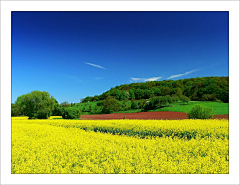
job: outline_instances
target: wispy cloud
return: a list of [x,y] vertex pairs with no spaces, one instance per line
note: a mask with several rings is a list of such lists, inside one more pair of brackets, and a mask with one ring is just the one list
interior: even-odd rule
[[161,78],[163,77],[150,77],[152,78],[148,78],[143,81],[156,81]]
[[191,73],[201,70],[201,68],[197,68],[199,69],[196,69],[189,71],[186,72],[181,74],[172,75],[166,79],[170,79],[182,76],[191,74]]
[[150,78],[131,78],[130,82],[131,80],[131,82],[144,81],[155,81],[163,77],[152,77]]
[[94,64],[85,62],[84,63],[98,68],[105,69],[105,68],[99,65]]

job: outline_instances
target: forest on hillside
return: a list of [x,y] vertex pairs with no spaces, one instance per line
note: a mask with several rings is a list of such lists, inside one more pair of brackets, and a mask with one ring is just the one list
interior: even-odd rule
[[202,78],[196,77],[198,78],[194,78],[175,80],[151,81],[149,82],[135,83],[120,85],[113,88],[99,95],[92,96],[88,96],[81,101],[84,102],[90,102],[94,101],[105,100],[108,96],[112,96],[119,100],[130,100],[134,99],[137,100],[144,99],[148,99],[154,96],[164,96],[169,95],[173,97],[176,96],[180,97],[183,95],[189,98],[193,101],[212,101],[219,100],[225,103],[229,103],[229,77],[200,77]]

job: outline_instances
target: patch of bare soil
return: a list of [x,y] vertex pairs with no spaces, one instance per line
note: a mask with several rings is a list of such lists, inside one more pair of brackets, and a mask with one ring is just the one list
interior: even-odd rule
[[229,119],[229,115],[227,114],[223,114],[225,115],[215,115],[213,119]]
[[[187,115],[186,113],[176,112],[172,112],[164,111],[162,112],[148,112],[130,113],[120,113],[110,114],[92,115],[82,115],[81,118],[83,120],[104,120],[119,119],[123,119],[125,116],[125,119],[148,119],[169,120],[188,119]],[[229,115],[216,115],[215,114],[214,119],[229,119]]]

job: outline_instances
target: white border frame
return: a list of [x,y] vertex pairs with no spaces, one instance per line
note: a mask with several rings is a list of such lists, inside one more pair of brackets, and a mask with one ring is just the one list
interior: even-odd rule
[[[116,184],[191,184],[239,184],[239,1],[1,1],[1,183],[6,184]],[[100,174],[93,175],[85,174],[81,175],[73,174],[45,174],[11,174],[11,92],[11,11],[229,11],[229,66],[230,88],[230,123],[230,139],[229,174],[193,174],[189,175],[183,174],[145,174],[141,175],[137,174],[119,174],[121,175],[108,174],[104,175]]]

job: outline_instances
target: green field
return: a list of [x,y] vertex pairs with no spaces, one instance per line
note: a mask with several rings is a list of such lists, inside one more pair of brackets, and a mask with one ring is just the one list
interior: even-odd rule
[[[188,113],[193,106],[197,104],[204,105],[202,106],[214,108],[213,109],[215,115],[225,114],[229,114],[229,103],[224,103],[205,101],[190,101],[188,104],[180,102],[171,104],[171,107],[167,106],[168,107],[163,107],[158,109],[150,110],[148,111],[166,111],[179,112]],[[94,109],[98,108],[97,109],[100,115],[101,113],[101,106],[97,106],[97,101],[94,102],[79,103],[74,105],[78,107],[82,110],[83,108],[88,109],[89,109],[89,106],[91,106],[93,110]],[[113,113],[134,113],[141,112],[141,109],[132,109],[128,110],[123,110]],[[83,115],[87,115],[91,114],[90,111],[88,112],[82,112]],[[131,101],[127,101],[127,103],[131,103]],[[120,101],[121,104],[124,102]]]
[[173,107],[164,107],[160,109],[150,110],[153,111],[166,111],[181,112],[188,113],[193,106],[197,104],[204,105],[202,106],[208,107],[212,107],[214,112],[216,115],[225,114],[229,114],[229,103],[222,103],[214,102],[196,101],[190,101],[188,104],[176,103],[171,106]]

